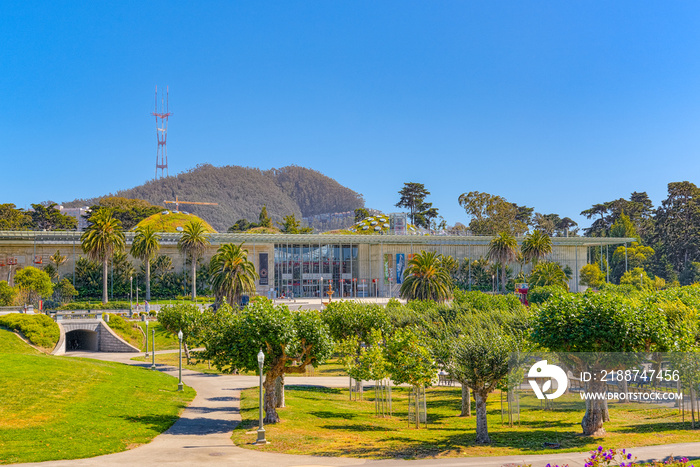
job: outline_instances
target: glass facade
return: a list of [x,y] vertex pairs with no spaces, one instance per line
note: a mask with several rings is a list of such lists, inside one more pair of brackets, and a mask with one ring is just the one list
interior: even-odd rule
[[358,260],[358,246],[346,244],[275,244],[274,251],[275,278],[274,283],[275,291],[277,296],[312,297],[322,296],[327,299],[329,289],[333,291],[333,297],[349,297],[366,296],[358,282],[360,278]]

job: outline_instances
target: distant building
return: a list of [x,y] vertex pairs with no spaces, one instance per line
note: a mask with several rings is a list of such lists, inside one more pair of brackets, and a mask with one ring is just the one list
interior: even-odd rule
[[86,207],[70,208],[66,208],[61,205],[57,208],[62,214],[70,216],[76,218],[78,225],[78,230],[80,231],[85,230],[88,226],[87,218],[86,217],[90,211],[89,207],[85,206]]

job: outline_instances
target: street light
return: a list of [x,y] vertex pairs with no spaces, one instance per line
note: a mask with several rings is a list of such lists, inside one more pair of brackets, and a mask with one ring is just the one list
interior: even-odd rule
[[257,355],[257,359],[259,366],[260,378],[259,391],[259,428],[257,431],[257,438],[256,445],[263,445],[267,444],[265,437],[265,430],[263,426],[263,382],[262,378],[264,361],[265,357],[261,349]]
[[132,312],[133,308],[133,299],[133,276],[130,276],[130,313]]
[[182,344],[183,334],[181,330],[180,329],[177,335],[179,340],[179,376],[178,391],[183,391],[182,374]]
[[148,350],[148,344],[149,326],[149,322],[147,318],[146,319],[146,328],[147,326],[146,333],[146,351],[145,355],[146,359],[149,355]]
[[155,329],[153,329],[152,332],[152,343],[151,347],[152,363],[151,369],[156,371],[155,360]]

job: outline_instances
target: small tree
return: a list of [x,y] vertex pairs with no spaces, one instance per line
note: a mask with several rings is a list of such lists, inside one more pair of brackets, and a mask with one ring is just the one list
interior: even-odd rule
[[[392,381],[396,384],[408,384],[412,386],[415,394],[419,394],[417,389],[434,384],[437,377],[437,366],[430,351],[421,335],[409,328],[403,328],[397,330],[387,343],[386,354],[386,359],[388,363],[388,368]],[[418,410],[416,410],[416,427],[419,426]],[[416,399],[416,408],[419,403]]]
[[580,271],[580,279],[579,283],[583,285],[597,289],[605,282],[605,277],[598,264],[594,263],[595,264],[588,264],[582,267]]
[[454,352],[455,356],[453,374],[457,379],[466,383],[473,391],[476,404],[476,442],[480,444],[487,444],[491,442],[488,431],[486,407],[488,396],[508,374],[514,362],[514,354],[522,348],[522,337],[503,328],[492,322],[475,322],[470,325],[463,336],[455,341]]
[[201,331],[204,319],[203,314],[197,305],[193,304],[179,304],[164,306],[158,314],[158,321],[162,324],[165,329],[174,334],[182,330],[183,336],[183,342],[187,363],[190,364],[190,356],[189,345],[196,342]]
[[9,285],[8,281],[0,281],[0,306],[10,306],[14,304],[17,294],[17,289]]
[[38,306],[39,298],[52,296],[53,290],[53,285],[50,277],[46,272],[30,266],[17,271],[15,275],[14,281],[20,292],[25,295],[28,302]]
[[60,272],[59,267],[67,261],[67,256],[61,255],[60,250],[58,250],[51,256],[50,256],[49,260],[55,268],[56,272],[56,279],[58,280],[60,277]]
[[272,227],[272,222],[270,217],[269,217],[266,205],[263,205],[263,206],[259,215],[259,219],[258,226],[263,227],[268,227],[268,228]]

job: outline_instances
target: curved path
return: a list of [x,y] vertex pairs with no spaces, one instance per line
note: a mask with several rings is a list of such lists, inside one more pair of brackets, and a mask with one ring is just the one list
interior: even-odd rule
[[[93,458],[21,464],[27,466],[98,466],[172,465],[189,466],[195,465],[257,467],[267,466],[284,467],[365,465],[382,466],[427,466],[512,467],[523,464],[530,464],[534,467],[544,467],[549,463],[562,465],[567,464],[571,467],[583,467],[587,453],[565,453],[545,456],[535,455],[470,458],[453,458],[408,460],[369,460],[350,458],[304,456],[264,452],[237,447],[232,443],[231,432],[240,421],[239,406],[241,389],[258,386],[259,377],[227,375],[209,375],[183,369],[183,382],[197,391],[197,396],[172,427],[149,443],[128,451]],[[700,442],[632,449],[638,460],[662,459],[671,454],[678,457],[700,458]],[[348,380],[344,377],[293,377],[287,382],[297,385],[344,387]],[[150,363],[132,361],[133,354],[122,354],[71,352],[69,356],[94,358],[147,367]],[[157,364],[159,370],[177,377],[177,368]]]

